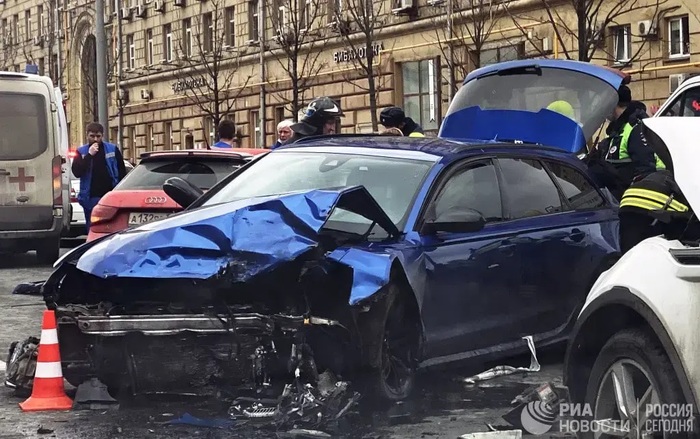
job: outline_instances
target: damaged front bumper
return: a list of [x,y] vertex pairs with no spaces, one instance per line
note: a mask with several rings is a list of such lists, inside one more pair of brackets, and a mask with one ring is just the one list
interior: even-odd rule
[[[147,335],[157,336],[172,335],[184,332],[189,332],[203,334],[221,334],[232,333],[248,336],[270,336],[278,330],[284,333],[295,332],[305,327],[317,325],[344,327],[339,321],[318,317],[295,316],[289,315],[265,315],[257,313],[239,313],[231,315],[219,315],[213,316],[201,314],[195,315],[189,314],[175,315],[127,315],[105,316],[79,316],[74,318],[74,322],[82,333],[88,335],[111,336],[120,336],[135,332]],[[59,323],[71,323],[70,318],[63,317]]]

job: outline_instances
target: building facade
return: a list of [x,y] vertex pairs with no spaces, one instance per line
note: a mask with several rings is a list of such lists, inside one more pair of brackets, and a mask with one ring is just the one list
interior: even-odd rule
[[[142,151],[202,147],[215,141],[215,123],[222,118],[232,118],[238,127],[238,140],[241,147],[265,147],[275,143],[275,124],[298,113],[314,96],[331,96],[339,102],[345,113],[340,129],[347,133],[371,132],[377,129],[373,113],[388,105],[399,105],[430,133],[436,133],[453,93],[467,72],[482,65],[507,60],[538,57],[582,59],[631,72],[633,96],[650,106],[661,103],[684,78],[700,71],[700,3],[683,0],[585,0],[602,6],[596,18],[578,17],[569,2],[550,2],[552,10],[544,10],[540,0],[106,0],[105,19],[109,54],[106,59],[109,85],[109,141],[120,142],[126,157],[136,158]],[[22,71],[26,63],[37,63],[40,73],[50,74],[65,90],[72,146],[83,143],[85,125],[97,118],[94,0],[0,0],[1,48],[0,68]]]

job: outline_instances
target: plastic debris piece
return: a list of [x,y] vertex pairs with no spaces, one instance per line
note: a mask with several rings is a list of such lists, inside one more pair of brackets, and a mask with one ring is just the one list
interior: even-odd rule
[[507,431],[498,431],[482,432],[470,433],[459,436],[460,439],[522,439],[522,430],[509,430]]
[[54,430],[52,429],[45,428],[42,426],[41,426],[37,429],[37,433],[40,434],[50,434],[54,432]]
[[224,419],[204,419],[195,417],[188,413],[184,413],[180,418],[174,419],[166,422],[166,424],[172,425],[176,424],[198,426],[196,427],[219,428],[224,429],[232,427],[236,423],[232,420]]
[[508,375],[518,372],[540,372],[541,366],[537,358],[535,346],[532,336],[526,336],[522,338],[527,344],[531,354],[531,363],[529,367],[516,367],[505,365],[498,366],[473,376],[463,379],[463,382],[470,384],[475,384],[478,382],[485,381],[496,377]]
[[36,281],[34,282],[20,283],[13,290],[12,294],[23,295],[41,295],[41,289],[45,281]]

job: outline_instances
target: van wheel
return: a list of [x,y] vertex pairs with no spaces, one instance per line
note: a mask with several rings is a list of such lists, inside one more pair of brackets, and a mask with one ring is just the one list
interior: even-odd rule
[[58,259],[60,250],[60,240],[53,239],[45,242],[40,245],[36,250],[37,254],[38,261],[42,264],[52,264]]

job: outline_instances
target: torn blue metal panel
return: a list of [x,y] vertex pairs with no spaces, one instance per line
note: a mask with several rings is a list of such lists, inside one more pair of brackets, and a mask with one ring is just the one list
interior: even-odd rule
[[317,190],[301,193],[263,198],[240,200],[187,212],[114,235],[86,251],[77,264],[78,269],[102,278],[117,277],[144,278],[181,278],[204,279],[215,275],[232,263],[238,264],[239,280],[244,281],[285,261],[290,261],[318,245],[318,234],[332,209],[347,189],[339,190]]
[[328,255],[328,258],[350,267],[353,269],[353,282],[349,302],[353,305],[364,299],[371,296],[388,283],[390,278],[391,267],[394,259],[393,255],[386,253],[375,253],[356,248],[345,248],[338,249]]

